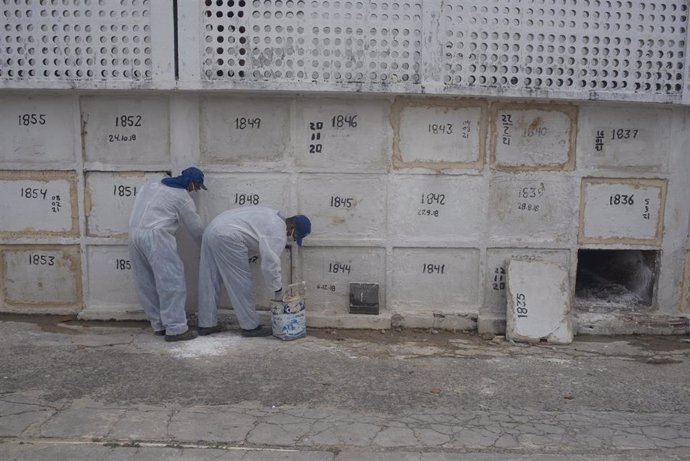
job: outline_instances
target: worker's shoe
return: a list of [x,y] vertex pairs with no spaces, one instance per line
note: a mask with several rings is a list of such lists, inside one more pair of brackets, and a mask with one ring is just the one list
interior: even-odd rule
[[191,340],[197,337],[197,333],[192,330],[188,330],[183,333],[176,335],[170,335],[166,334],[164,339],[168,342],[180,341]]
[[227,331],[227,328],[224,326],[219,324],[211,327],[198,327],[198,332],[199,336],[205,336],[213,334]]
[[264,337],[272,335],[272,329],[268,327],[264,327],[260,325],[254,329],[248,330],[242,329],[241,334],[244,337]]
[[158,331],[154,331],[154,335],[159,336],[165,336],[166,334],[165,330],[160,330]]

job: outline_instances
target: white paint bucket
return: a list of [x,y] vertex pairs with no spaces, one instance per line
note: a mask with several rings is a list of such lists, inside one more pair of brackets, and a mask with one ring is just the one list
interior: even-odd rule
[[306,336],[306,317],[304,293],[305,283],[301,283],[290,285],[282,301],[271,300],[272,328],[273,335],[283,340],[292,340],[304,337]]

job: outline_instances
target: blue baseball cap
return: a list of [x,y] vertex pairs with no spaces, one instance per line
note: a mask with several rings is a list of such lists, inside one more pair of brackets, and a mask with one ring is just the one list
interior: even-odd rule
[[295,229],[294,238],[298,246],[301,246],[303,238],[310,234],[311,230],[311,222],[305,215],[301,215],[294,216]]
[[187,185],[191,182],[195,183],[200,187],[205,190],[207,190],[204,184],[204,173],[199,169],[195,167],[189,167],[181,172],[181,176],[183,180]]

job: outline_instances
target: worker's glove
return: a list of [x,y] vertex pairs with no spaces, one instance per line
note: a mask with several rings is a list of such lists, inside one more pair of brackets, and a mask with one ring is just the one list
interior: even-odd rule
[[283,298],[283,293],[282,288],[274,292],[273,301],[277,301],[282,302]]

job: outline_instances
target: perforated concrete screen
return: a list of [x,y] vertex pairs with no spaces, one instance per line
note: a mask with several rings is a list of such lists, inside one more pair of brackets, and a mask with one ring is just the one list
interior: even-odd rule
[[[154,30],[162,34],[169,33],[168,39],[172,40],[172,3],[159,0],[1,0],[0,7],[2,22],[0,29],[0,82],[7,81],[8,86],[14,86],[12,82],[34,82],[34,86],[48,82],[69,82],[77,86],[94,86],[89,83],[118,82],[126,84],[151,82],[158,77],[159,53],[165,51],[167,61],[172,62],[172,46],[163,44],[153,37]],[[158,47],[160,42],[160,50],[154,51],[154,46]],[[154,9],[161,14],[153,15]]]
[[535,0],[504,1],[496,0],[452,0],[443,3],[439,32],[444,45],[443,81],[446,85],[463,86],[597,90],[626,92],[645,91],[655,93],[681,93],[688,7],[686,1],[621,1],[587,0],[577,1]]
[[[168,0],[1,0],[0,13],[4,21],[0,31],[0,83],[7,87],[38,87],[42,81],[55,87],[116,88],[170,88],[178,78],[184,88],[229,88],[284,89],[292,85],[315,90],[353,90],[436,94],[461,93],[528,95],[568,97],[594,94],[603,98],[681,102],[689,87],[685,85],[688,1],[558,0],[446,0],[206,0],[177,2],[177,32],[174,28],[174,3]],[[175,31],[178,35],[177,64],[175,60]]]
[[238,0],[234,1],[204,0],[203,15],[203,43],[202,78],[206,80],[223,80],[329,82],[345,83],[356,82],[396,83],[401,82],[420,83],[422,35],[422,1],[392,1]]
[[54,78],[151,79],[151,57],[150,2],[146,0],[111,1],[101,0],[68,1],[60,2],[39,1],[33,2],[4,0],[5,27],[2,36],[5,54],[0,75],[7,78]]
[[297,84],[301,88],[340,90],[346,88],[367,91],[399,91],[432,94],[472,94],[551,95],[588,97],[591,93],[603,98],[681,101],[684,89],[688,5],[686,1],[536,0],[415,0],[236,0],[205,0],[195,5],[179,4],[185,23],[181,30],[181,79],[186,87],[264,87],[285,88],[287,84]]

